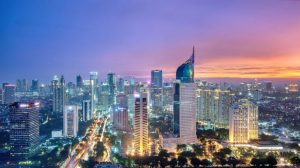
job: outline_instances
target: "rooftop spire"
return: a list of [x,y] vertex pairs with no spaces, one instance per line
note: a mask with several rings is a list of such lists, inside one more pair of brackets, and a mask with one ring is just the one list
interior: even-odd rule
[[193,51],[192,55],[194,58],[194,54],[195,50],[194,51],[195,47],[193,45]]

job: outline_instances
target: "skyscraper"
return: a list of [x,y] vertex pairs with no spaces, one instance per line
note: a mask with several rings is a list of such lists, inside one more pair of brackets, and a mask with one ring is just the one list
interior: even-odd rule
[[11,84],[4,84],[3,91],[3,104],[11,104],[15,102],[15,98],[16,86]]
[[75,105],[67,105],[64,107],[63,122],[63,135],[66,137],[76,137],[78,132],[79,117],[78,116],[78,107]]
[[25,79],[21,80],[17,80],[16,85],[16,92],[24,92],[28,91],[28,81]]
[[109,103],[110,105],[114,105],[116,102],[116,75],[113,73],[108,73],[107,75],[107,79],[109,87]]
[[119,93],[124,92],[125,82],[126,81],[122,78],[119,78],[118,83],[118,91]]
[[151,90],[150,88],[151,96],[150,94],[151,99],[151,103],[153,111],[156,112],[162,111],[163,103],[163,88],[162,74],[162,70],[152,70],[151,73]]
[[140,156],[149,154],[148,137],[148,122],[147,103],[147,94],[143,93],[141,94],[136,94],[135,97],[135,105],[134,124],[134,142],[135,154]]
[[66,105],[66,90],[65,81],[63,75],[59,80],[58,76],[54,76],[54,80],[53,78],[51,85],[52,83],[53,100],[53,113],[59,115],[63,114],[65,103]]
[[91,101],[89,100],[83,100],[82,107],[82,120],[85,121],[91,120],[93,117],[91,106]]
[[35,80],[32,80],[31,89],[32,92],[39,92],[39,83],[37,79],[33,79]]
[[229,119],[229,139],[230,143],[239,143],[244,144],[242,143],[247,143],[252,139],[257,139],[258,137],[258,106],[246,99],[242,99],[237,102],[230,108]]
[[21,160],[28,159],[29,155],[35,151],[39,142],[39,103],[32,102],[26,103],[22,103],[16,102],[9,106],[10,135],[10,147],[11,145],[10,154],[12,159]]
[[163,84],[162,74],[162,70],[152,70],[151,73],[151,87],[154,88],[162,88]]
[[194,82],[194,48],[193,53],[191,57],[177,69],[176,74],[176,78],[174,98],[174,134],[178,136],[179,140],[177,141],[181,144],[190,144],[195,143],[196,139],[196,86]]
[[90,97],[91,103],[92,115],[94,115],[96,103],[97,103],[98,99],[96,92],[98,83],[98,72],[90,72]]
[[81,76],[79,75],[77,76],[76,77],[76,86],[79,88],[83,87],[83,80]]
[[4,90],[0,89],[0,104],[3,104],[3,91]]

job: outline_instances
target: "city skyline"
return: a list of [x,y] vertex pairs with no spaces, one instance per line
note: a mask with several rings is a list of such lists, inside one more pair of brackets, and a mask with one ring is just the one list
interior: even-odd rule
[[88,2],[84,4],[76,3],[57,3],[57,1],[28,3],[24,2],[6,2],[2,1],[0,5],[4,7],[0,14],[4,16],[1,22],[0,36],[4,38],[0,39],[2,78],[2,82],[13,82],[17,79],[38,79],[42,81],[50,81],[55,74],[63,74],[68,81],[71,79],[75,80],[76,75],[80,74],[87,79],[89,71],[98,71],[100,78],[104,78],[107,73],[114,72],[123,76],[136,76],[137,78],[150,79],[150,71],[154,69],[162,69],[164,78],[175,78],[176,67],[185,60],[184,56],[191,51],[194,45],[198,58],[195,64],[195,78],[276,78],[292,78],[299,81],[300,75],[300,67],[298,59],[300,51],[297,46],[297,40],[300,36],[297,30],[300,28],[299,19],[300,13],[299,9],[300,3],[296,1],[267,1],[256,3],[248,1],[239,2],[229,1],[220,3],[195,1],[188,3],[177,1],[171,4],[167,2],[153,3],[142,2],[136,3],[130,1],[125,3],[121,2],[115,4],[108,2]]

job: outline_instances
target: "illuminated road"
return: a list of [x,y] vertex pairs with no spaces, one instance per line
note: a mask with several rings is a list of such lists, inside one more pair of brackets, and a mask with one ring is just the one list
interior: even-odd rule
[[[94,120],[96,121],[87,129],[85,136],[87,136],[90,132],[90,136],[88,136],[87,141],[83,141],[83,140],[77,145],[75,147],[72,151],[71,153],[71,157],[68,157],[68,158],[61,167],[62,168],[75,168],[79,167],[79,163],[81,159],[87,160],[90,152],[93,153],[97,140],[99,141],[98,136],[99,130],[99,125],[103,125],[102,126],[101,134],[100,139],[100,141],[103,142],[105,132],[108,120],[106,117],[104,120],[104,122],[103,119]],[[111,153],[109,145],[106,143],[104,143],[105,151],[105,157],[103,157],[103,161],[110,161]],[[97,121],[98,123],[101,122],[98,126]]]

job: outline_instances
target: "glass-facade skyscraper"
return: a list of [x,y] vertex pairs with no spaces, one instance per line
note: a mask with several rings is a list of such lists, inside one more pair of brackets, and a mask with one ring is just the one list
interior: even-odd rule
[[163,103],[163,85],[162,70],[152,70],[151,73],[151,90],[150,88],[151,95],[150,93],[151,101],[151,105],[154,112],[157,112],[162,111]]
[[15,160],[21,160],[28,159],[29,155],[35,151],[39,142],[39,103],[34,102],[24,103],[22,103],[16,102],[9,106],[10,135],[10,147],[11,145],[10,154],[12,159]]
[[193,53],[191,57],[184,63],[180,65],[176,72],[176,79],[174,97],[174,102],[173,106],[174,114],[174,133],[179,139],[179,144],[190,144],[195,143],[196,139],[196,86],[194,82],[194,48]]

